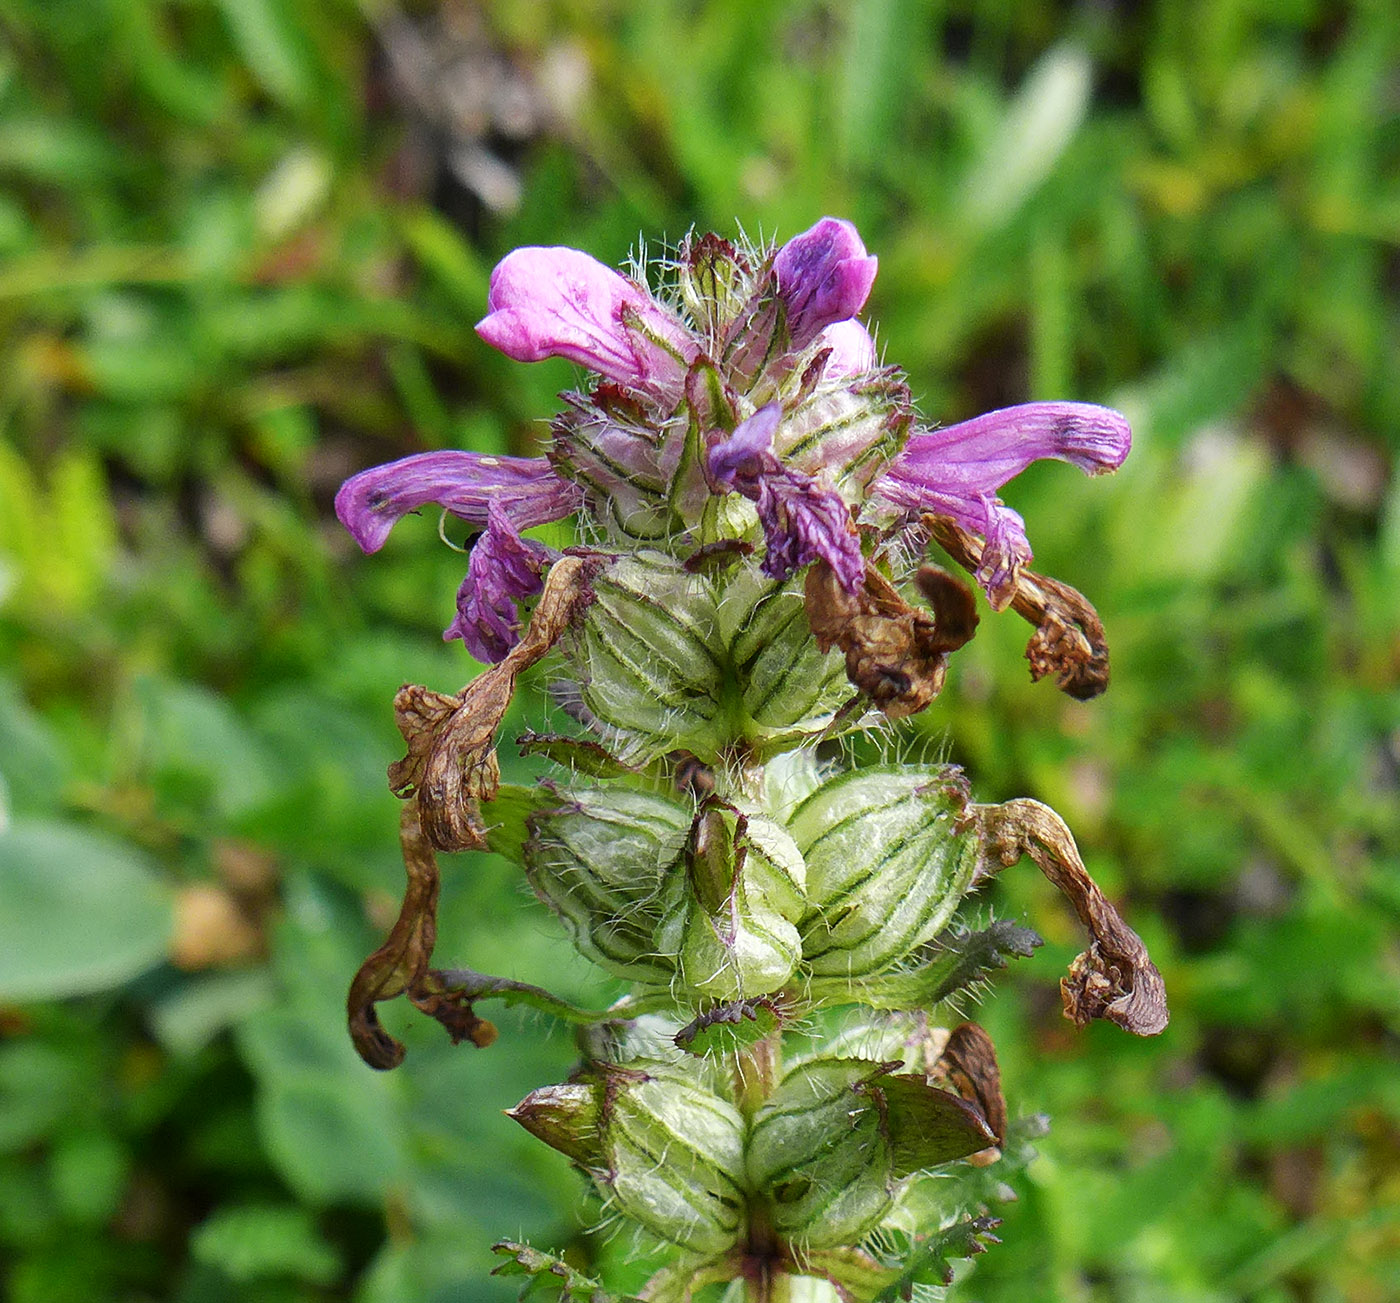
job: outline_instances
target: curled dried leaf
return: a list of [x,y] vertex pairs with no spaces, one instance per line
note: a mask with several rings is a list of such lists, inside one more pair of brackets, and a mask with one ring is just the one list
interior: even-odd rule
[[[1010,601],[1013,610],[1036,628],[1025,650],[1033,681],[1053,676],[1059,689],[1078,700],[1089,700],[1103,693],[1109,685],[1109,655],[1104,628],[1093,606],[1077,590],[1057,580],[1026,570],[1019,571]],[[960,565],[975,574],[982,564],[983,543],[946,516],[924,515],[922,522],[937,543]]]
[[495,734],[513,696],[517,676],[545,656],[592,597],[590,579],[603,562],[601,557],[566,555],[552,566],[524,637],[501,662],[487,669],[453,697],[416,685],[404,685],[395,698],[395,719],[408,747],[406,756],[389,767],[389,787],[401,798],[415,797],[423,829],[432,845],[447,852],[485,847],[485,832],[479,804],[494,797],[499,787],[499,769],[494,748]]
[[399,836],[407,873],[407,885],[400,913],[385,943],[365,960],[352,981],[347,1000],[347,1013],[351,1038],[362,1058],[372,1067],[386,1069],[399,1065],[405,1050],[380,1024],[374,1007],[377,1002],[395,998],[425,976],[436,939],[436,912],[439,890],[437,861],[423,835],[415,804],[402,808]]
[[1154,1035],[1166,1028],[1168,1016],[1163,980],[1140,938],[1122,919],[1087,872],[1069,829],[1052,809],[1034,800],[1018,799],[999,805],[972,806],[979,825],[988,869],[1013,864],[1028,855],[1055,886],[1069,899],[1092,939],[1090,947],[1075,959],[1060,986],[1066,1017],[1081,1027],[1096,1018],[1104,1018],[1137,1035]]
[[970,589],[947,573],[931,566],[921,568],[915,582],[930,602],[932,614],[910,606],[885,577],[868,565],[861,590],[848,593],[829,564],[820,559],[809,568],[805,586],[805,605],[811,630],[823,653],[835,646],[845,652],[847,679],[890,718],[904,718],[925,708],[940,691],[946,676],[947,655],[967,643],[978,622]]
[[400,841],[407,874],[407,885],[400,913],[385,943],[368,958],[354,976],[347,998],[347,1018],[352,1041],[365,1062],[377,1069],[391,1069],[403,1061],[405,1049],[379,1022],[374,1005],[406,993],[415,1005],[445,1025],[455,1043],[465,1038],[480,1046],[490,1045],[497,1035],[492,1024],[476,1017],[462,993],[446,988],[429,965],[436,940],[436,914],[439,892],[439,874],[435,855],[421,827],[416,803],[403,807],[400,828]]

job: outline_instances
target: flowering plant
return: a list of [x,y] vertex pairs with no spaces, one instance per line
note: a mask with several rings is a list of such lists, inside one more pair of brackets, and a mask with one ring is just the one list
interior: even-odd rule
[[[995,1224],[985,1206],[1030,1129],[1009,1123],[993,1046],[983,1030],[950,1014],[960,996],[1039,939],[1005,921],[975,928],[957,913],[966,896],[1000,869],[1028,857],[1068,896],[1091,939],[1060,985],[1067,1016],[1153,1035],[1167,1022],[1161,979],[1139,940],[1092,882],[1062,821],[1037,801],[978,805],[955,766],[912,762],[861,764],[834,742],[926,708],[979,621],[972,589],[950,571],[918,560],[933,541],[1003,610],[1009,606],[1031,624],[1030,671],[1085,699],[1108,686],[1103,626],[1078,592],[1035,571],[1023,521],[996,493],[1033,460],[1057,457],[1095,475],[1118,468],[1130,448],[1129,428],[1118,412],[1079,403],[1029,403],[938,430],[921,426],[904,382],[858,320],[877,269],[851,224],[828,217],[773,251],[695,235],[681,245],[662,291],[566,248],[519,248],[494,270],[481,338],[520,362],[566,356],[589,372],[554,420],[546,455],[534,459],[434,451],[357,474],[337,495],[339,519],[370,553],[403,515],[432,503],[479,529],[448,630],[488,667],[455,695],[408,684],[394,703],[408,752],[389,772],[405,804],[401,832],[409,888],[391,936],[357,973],[347,1006],[354,1043],[374,1067],[394,1067],[404,1052],[379,1024],[374,1005],[399,994],[477,1046],[496,1037],[474,1006],[488,997],[523,1002],[579,1024],[583,1062],[569,1082],[532,1091],[511,1116],[580,1166],[620,1217],[670,1254],[643,1296],[678,1301],[721,1281],[753,1300],[783,1298],[798,1277],[842,1300],[891,1299],[946,1275],[948,1259],[980,1250]],[[433,965],[438,852],[483,848],[510,856],[583,954],[632,987],[606,1011],[576,1010],[542,988]],[[519,674],[552,654],[555,697],[578,728],[519,740],[557,765],[560,777],[526,789],[502,784],[493,748]],[[511,1271],[548,1274],[570,1296],[602,1297],[594,1283],[528,1246],[501,1245]],[[557,552],[522,531],[574,515],[581,544]]]

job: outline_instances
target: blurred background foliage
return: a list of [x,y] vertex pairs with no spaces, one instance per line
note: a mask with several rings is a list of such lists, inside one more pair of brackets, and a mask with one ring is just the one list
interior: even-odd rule
[[[1386,0],[1040,3],[999,0],[463,0],[399,9],[348,0],[0,0],[0,1287],[12,1303],[352,1299],[360,1303],[504,1299],[485,1246],[504,1235],[597,1255],[576,1177],[500,1114],[526,1091],[570,1070],[572,1041],[535,1019],[503,1017],[501,1042],[479,1053],[398,1018],[409,1063],[386,1077],[360,1066],[342,1029],[345,984],[392,917],[401,876],[383,767],[400,752],[389,700],[407,678],[451,691],[474,665],[440,640],[463,564],[426,519],[408,522],[374,561],[362,560],[329,512],[340,479],[368,465],[429,447],[532,452],[572,368],[508,364],[474,339],[492,261],[520,243],[573,243],[609,261],[692,227],[788,237],[828,211],[853,218],[882,262],[871,313],[932,420],[1036,397],[1107,401],[1134,418],[1136,452],[1112,481],[1042,465],[1010,487],[1046,570],[1086,590],[1108,623],[1116,682],[1105,699],[1083,706],[1027,681],[1016,620],[987,618],[919,730],[968,769],[984,800],[1029,793],[1055,804],[1078,832],[1091,868],[1147,938],[1173,994],[1173,1025],[1150,1044],[1062,1022],[1054,980],[1078,945],[1068,914],[1028,869],[1005,875],[988,902],[1049,938],[978,1011],[999,1043],[1013,1109],[1055,1118],[994,1250],[958,1290],[968,1300],[1380,1303],[1400,1297],[1400,587],[1400,11]],[[609,995],[503,865],[483,855],[449,863],[441,957],[595,999]]]

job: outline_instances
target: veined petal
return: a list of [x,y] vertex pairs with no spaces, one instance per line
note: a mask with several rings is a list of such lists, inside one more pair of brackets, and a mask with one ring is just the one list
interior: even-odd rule
[[486,525],[491,504],[499,504],[517,528],[526,528],[566,517],[579,508],[579,489],[559,477],[544,458],[496,457],[461,451],[443,451],[414,455],[361,472],[345,482],[335,497],[336,516],[367,554],[381,548],[394,524],[406,514],[433,502],[474,525]]
[[778,295],[785,305],[792,348],[804,349],[824,327],[853,317],[865,303],[877,272],[877,258],[868,255],[855,227],[847,221],[826,216],[778,250],[773,263]]
[[985,540],[982,562],[975,574],[977,580],[988,594],[993,610],[1003,610],[1014,596],[1020,572],[1032,560],[1033,554],[1025,530],[1023,517],[995,497],[984,503],[985,523],[979,530]]
[[771,449],[781,418],[781,405],[771,402],[739,425],[730,437],[715,446],[709,454],[709,467],[715,482],[756,502],[767,550],[762,569],[769,577],[780,580],[819,558],[825,559],[848,592],[857,589],[865,576],[864,562],[848,506],[837,493],[820,485],[813,477],[785,467]]
[[833,382],[872,371],[879,364],[874,341],[865,327],[853,318],[828,325],[820,332],[817,342],[818,348],[831,348],[831,353],[823,367],[822,378],[824,382]]
[[997,490],[1036,460],[1051,458],[1066,461],[1091,474],[1107,473],[1120,467],[1131,446],[1131,431],[1123,415],[1105,407],[1075,403],[1034,403],[998,410],[959,424],[914,435],[886,472],[871,486],[874,493],[907,512],[944,514],[987,542],[977,577],[998,610],[1009,602],[1020,570],[1033,557],[1021,517],[996,497]]
[[765,534],[766,554],[761,570],[770,577],[780,581],[819,558],[826,561],[848,592],[860,587],[865,571],[858,536],[852,524],[850,510],[838,493],[820,487],[811,477],[786,469],[778,475],[761,479],[757,506]]
[[1089,404],[1056,402],[1027,404],[994,411],[959,424],[914,435],[879,484],[878,492],[902,505],[918,506],[912,499],[922,487],[943,491],[993,494],[1037,459],[1063,459],[1092,475],[1117,470],[1132,446],[1128,420],[1112,409]]
[[668,389],[679,386],[698,346],[679,321],[640,286],[581,251],[565,247],[525,247],[513,251],[498,264],[491,275],[487,315],[475,328],[484,340],[515,360],[529,362],[555,356],[567,358],[627,386]]
[[542,572],[549,566],[550,552],[543,544],[522,538],[503,506],[495,501],[489,506],[485,531],[472,546],[467,573],[457,595],[457,615],[444,634],[444,641],[460,637],[471,654],[479,661],[493,663],[501,661],[519,641],[518,601],[543,590]]

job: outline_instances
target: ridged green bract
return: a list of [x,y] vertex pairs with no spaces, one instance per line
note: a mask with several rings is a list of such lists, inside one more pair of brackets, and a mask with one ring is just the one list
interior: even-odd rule
[[523,846],[524,866],[532,887],[560,917],[579,951],[618,977],[648,984],[668,984],[675,970],[674,951],[658,952],[655,933],[663,917],[683,907],[686,876],[681,860],[695,811],[692,805],[620,785],[561,790],[558,805],[533,813],[526,822],[530,833]]
[[791,814],[787,825],[806,862],[809,911],[802,924],[805,965],[814,977],[871,977],[896,967],[946,925],[972,881],[978,856],[975,838],[958,830],[956,822],[965,800],[956,783],[957,770],[941,766],[881,766],[837,774],[804,799]]
[[686,750],[708,763],[738,745],[759,748],[779,738],[817,732],[852,694],[838,653],[821,654],[811,636],[799,583],[767,580],[750,560],[714,575],[688,573],[681,564],[658,553],[643,553],[619,560],[593,582],[595,599],[584,620],[572,661],[579,700],[611,749],[630,762],[642,763],[673,750]]
[[755,1117],[748,1145],[748,1173],[751,1186],[767,1193],[773,1225],[779,1233],[812,1248],[854,1244],[877,1225],[893,1203],[894,1181],[891,1158],[874,1099],[855,1090],[860,1083],[879,1074],[880,1064],[852,1059],[820,1059],[803,1064],[790,1071]]
[[713,863],[696,856],[690,862],[690,888],[681,909],[670,917],[657,935],[660,950],[679,954],[682,987],[702,999],[728,1001],[776,992],[789,981],[801,960],[801,941],[796,924],[805,910],[805,871],[801,855],[785,830],[765,816],[721,808],[707,813],[710,826],[720,830],[721,845]]
[[690,803],[616,785],[560,790],[557,801],[527,817],[528,834],[520,849],[530,884],[560,917],[580,951],[619,977],[654,986],[676,986],[686,999],[730,1000],[774,992],[790,981],[801,959],[801,942],[797,926],[807,909],[803,860],[786,830],[765,815],[722,804],[704,814],[717,844],[702,858],[689,849],[697,809]]
[[734,1245],[744,1209],[744,1123],[735,1106],[706,1088],[696,1074],[648,1062],[645,1080],[618,1080],[596,1088],[607,1093],[601,1128],[602,1150],[608,1166],[601,1183],[623,1211],[663,1239],[699,1254],[715,1254]]
[[[938,766],[884,766],[834,775],[802,799],[783,824],[754,804],[713,799],[703,807],[687,797],[663,795],[621,782],[561,789],[505,789],[486,815],[503,828],[524,823],[524,837],[493,836],[493,847],[522,860],[534,891],[558,914],[580,951],[620,978],[673,991],[682,1005],[765,996],[806,980],[862,983],[898,970],[945,926],[972,881],[978,854],[976,839],[958,824],[964,800],[955,768]],[[703,821],[705,851],[697,850]]]

